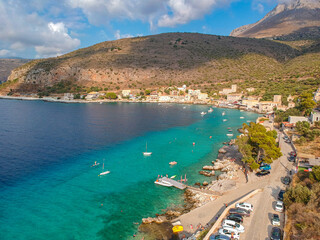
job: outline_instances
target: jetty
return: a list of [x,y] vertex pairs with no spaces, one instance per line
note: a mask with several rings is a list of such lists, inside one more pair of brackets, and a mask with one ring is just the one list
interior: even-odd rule
[[164,177],[161,178],[161,179],[166,182],[169,182],[173,186],[179,189],[183,190],[188,186],[182,183],[177,181],[170,178]]

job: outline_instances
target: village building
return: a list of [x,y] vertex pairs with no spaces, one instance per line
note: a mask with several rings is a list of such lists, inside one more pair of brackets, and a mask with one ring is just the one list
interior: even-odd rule
[[159,99],[159,101],[164,102],[170,102],[171,101],[171,97],[169,96],[160,96]]
[[255,91],[255,88],[251,87],[250,88],[246,88],[247,93],[248,92],[252,92]]
[[242,96],[242,94],[228,94],[227,96],[227,100],[230,104],[231,103],[241,100]]
[[255,100],[243,99],[242,101],[242,105],[246,106],[247,110],[248,109],[258,108],[259,104],[259,100]]
[[293,102],[288,102],[288,109],[293,108],[295,107],[295,103]]
[[122,90],[122,96],[125,97],[129,97],[131,92],[131,90]]
[[297,122],[301,122],[305,121],[309,122],[309,119],[307,117],[301,116],[290,116],[289,115],[288,120],[289,123],[294,125],[295,126]]
[[312,168],[314,166],[320,166],[320,157],[316,157],[315,155],[311,154],[302,153],[298,152],[297,157],[298,167],[303,167]]
[[90,94],[89,92],[85,98],[87,100],[94,100],[98,99],[99,95],[100,96],[99,92],[90,92]]
[[260,102],[259,103],[259,112],[264,113],[269,112],[273,112],[274,108],[276,108],[277,107],[279,103],[270,101],[262,101]]
[[320,121],[320,112],[318,111],[313,111],[310,116],[310,120],[313,125],[314,123]]
[[200,100],[204,100],[208,99],[208,94],[206,93],[202,93],[198,94],[198,99]]
[[221,91],[219,91],[219,94],[222,95],[227,95],[231,93],[235,93],[237,90],[237,85],[232,85],[231,88],[225,88]]
[[280,95],[274,95],[273,100],[273,102],[281,104],[282,96]]
[[70,93],[64,93],[63,100],[74,100],[74,94]]
[[293,102],[294,98],[293,96],[289,95],[287,98],[288,103],[289,102]]
[[314,100],[315,102],[319,102],[320,100],[320,86],[314,94]]

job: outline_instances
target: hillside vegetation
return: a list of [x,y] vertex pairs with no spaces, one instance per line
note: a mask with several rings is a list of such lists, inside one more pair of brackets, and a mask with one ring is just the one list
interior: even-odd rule
[[107,88],[111,90],[116,89],[141,89],[184,84],[202,89],[207,92],[214,90],[215,83],[243,82],[247,81],[252,82],[298,79],[318,79],[320,75],[320,52],[319,41],[311,41],[294,46],[291,42],[286,42],[257,39],[228,37],[190,33],[166,33],[157,35],[104,42],[87,48],[81,49],[59,57],[32,61],[16,69],[10,76],[11,80],[18,79],[18,83],[9,87],[18,92],[34,92],[62,81],[72,82],[79,86]]

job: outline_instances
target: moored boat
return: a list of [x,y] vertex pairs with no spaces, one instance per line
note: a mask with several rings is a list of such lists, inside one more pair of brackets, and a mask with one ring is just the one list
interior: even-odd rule
[[173,186],[171,183],[166,181],[161,178],[158,178],[154,183],[159,185],[164,186],[170,187]]

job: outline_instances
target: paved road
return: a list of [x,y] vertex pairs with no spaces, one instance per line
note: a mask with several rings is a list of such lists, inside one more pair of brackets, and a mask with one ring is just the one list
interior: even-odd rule
[[[264,191],[258,194],[253,201],[255,201],[254,210],[253,215],[249,218],[252,218],[249,224],[245,221],[244,225],[247,231],[241,235],[241,239],[250,239],[265,240],[270,239],[270,235],[272,227],[271,222],[272,214],[277,213],[274,209],[275,203],[277,199],[278,194],[281,189],[285,189],[285,185],[281,183],[281,178],[289,174],[289,170],[293,169],[293,164],[288,161],[287,158],[289,155],[288,153],[292,151],[291,145],[284,142],[281,134],[280,146],[283,154],[283,156],[272,164],[272,173],[268,179],[268,184],[265,186]],[[283,222],[284,218],[283,213],[280,216],[282,221],[281,226],[283,228]]]
[[246,233],[241,234],[241,239],[256,239],[263,240],[268,238],[272,228],[270,218],[271,214],[274,212],[273,205],[277,198],[278,192],[286,187],[281,182],[281,178],[287,175],[292,168],[292,164],[287,160],[288,152],[292,151],[291,146],[283,141],[283,136],[281,133],[280,142],[280,146],[284,156],[277,160],[272,165],[271,175],[260,178],[257,177],[253,174],[251,174],[248,183],[241,183],[238,189],[231,191],[220,197],[214,201],[207,204],[179,217],[179,218],[175,220],[179,220],[187,232],[194,232],[195,228],[191,229],[190,225],[196,226],[200,223],[204,225],[215,220],[225,208],[225,203],[229,203],[233,202],[254,190],[260,188],[265,190],[252,199],[255,209],[251,217],[245,220]]

